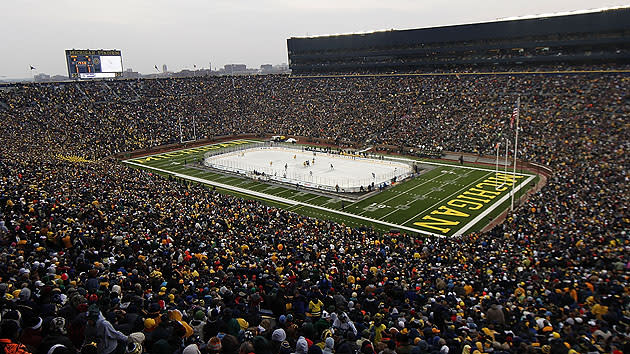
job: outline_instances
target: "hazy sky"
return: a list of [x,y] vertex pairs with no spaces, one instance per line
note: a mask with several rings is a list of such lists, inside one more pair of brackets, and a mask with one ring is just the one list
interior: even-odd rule
[[404,29],[494,20],[498,18],[613,6],[628,5],[629,1],[611,0],[456,0],[452,1],[422,0],[157,0],[107,0],[91,1],[69,0],[1,0],[0,5],[0,78],[25,78],[31,75],[29,65],[36,67],[35,73],[67,74],[64,53],[65,49],[122,49],[124,67],[145,73],[155,72],[154,65],[167,64],[171,72],[194,66],[217,68],[229,63],[241,63],[256,68],[263,64],[287,63],[286,39],[292,37],[371,31],[387,29]]

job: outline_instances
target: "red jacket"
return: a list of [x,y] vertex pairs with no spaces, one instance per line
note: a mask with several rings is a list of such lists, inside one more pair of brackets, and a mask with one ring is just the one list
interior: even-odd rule
[[31,353],[27,351],[26,347],[23,345],[18,343],[14,343],[9,339],[0,339],[0,353],[5,354],[31,354]]

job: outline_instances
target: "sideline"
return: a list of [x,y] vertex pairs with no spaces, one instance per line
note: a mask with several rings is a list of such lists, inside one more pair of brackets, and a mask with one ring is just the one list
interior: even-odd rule
[[[391,228],[400,229],[421,234],[443,238],[460,236],[466,231],[475,225],[486,216],[500,206],[511,194],[509,193],[493,204],[460,229],[450,236],[442,235],[402,225],[409,222],[410,220],[400,224],[396,224],[381,220],[369,218],[362,215],[349,213],[316,205],[264,193],[253,190],[188,175],[136,162],[136,158],[121,161],[124,163],[142,168],[173,175],[177,177],[198,182],[215,186],[220,189],[232,191],[242,195],[255,197],[264,200],[273,201],[287,205],[291,208],[298,207],[307,207],[345,216],[349,218],[359,219],[373,223],[387,226]],[[386,160],[403,161],[407,163],[417,163],[454,168],[458,168],[488,172],[494,172],[493,169],[426,161],[383,155]],[[517,175],[528,176],[525,182],[518,185],[515,189],[514,194],[535,178],[535,175],[524,173],[516,173]],[[238,139],[237,141],[247,143],[257,143],[259,142],[246,139]],[[171,158],[176,158],[179,156],[173,156],[163,160],[165,162]],[[218,145],[222,143],[216,143],[200,146]],[[151,156],[161,155],[165,153],[159,153]],[[181,150],[175,150],[171,152],[176,152]]]
[[536,176],[530,176],[527,179],[514,188],[514,190],[504,196],[494,203],[492,207],[485,210],[468,223],[461,228],[452,235],[452,237],[460,236],[469,229],[475,225],[491,212],[499,206],[510,198],[511,198],[512,193],[516,194],[519,190],[528,185]]
[[256,191],[233,186],[213,181],[187,175],[159,168],[141,164],[126,159],[123,163],[124,163],[145,169],[150,169],[159,172],[170,174],[176,177],[206,184],[210,184],[223,189],[235,191],[244,194],[254,196],[258,198],[284,203],[293,206],[298,206],[307,207],[345,216],[351,218],[358,219],[387,226],[391,228],[402,229],[408,231],[436,237],[445,238],[446,236],[433,233],[422,230],[404,226],[366,217],[332,209],[284,198],[262,193]]
[[[404,161],[412,163],[424,164],[441,166],[446,167],[454,167],[464,169],[468,169],[489,172],[495,172],[495,169],[490,167],[486,168],[475,167],[462,165],[452,164],[443,163],[412,159],[392,156],[388,155],[382,155],[387,159],[391,159],[400,161]],[[516,173],[516,175],[529,176],[535,176],[535,174],[524,173],[520,171]],[[508,170],[508,174],[512,174],[512,171]],[[521,167],[520,170],[524,170]],[[499,171],[500,173],[503,171]]]
[[[238,139],[234,140],[228,140],[224,142],[218,142],[210,143],[188,148],[179,148],[179,149],[160,152],[153,154],[144,155],[137,157],[124,160],[122,162],[132,161],[144,158],[157,156],[189,150],[195,150],[210,146],[212,146],[234,142],[244,142],[241,144],[235,144],[234,146],[242,145],[246,143],[260,143],[260,141],[256,141],[247,139]],[[182,158],[186,156],[182,155],[180,156],[168,156],[167,159],[174,158]],[[203,153],[200,150],[198,153]],[[226,146],[221,148],[227,148]],[[208,151],[203,151],[204,153]]]

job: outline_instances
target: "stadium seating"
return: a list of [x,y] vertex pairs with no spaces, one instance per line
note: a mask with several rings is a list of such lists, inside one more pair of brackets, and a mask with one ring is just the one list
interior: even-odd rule
[[[0,88],[1,141],[0,150],[0,305],[2,320],[17,319],[22,329],[18,340],[32,353],[46,353],[56,343],[84,352],[101,349],[108,341],[95,329],[108,327],[121,343],[148,353],[175,352],[193,344],[209,353],[271,353],[316,352],[331,344],[337,353],[371,353],[629,352],[630,267],[628,146],[630,105],[630,77],[622,72],[581,74],[447,75],[422,76],[297,78],[277,76],[226,77],[11,85]],[[378,233],[312,218],[124,166],[111,158],[112,154],[176,142],[180,140],[179,121],[187,139],[193,137],[193,119],[199,138],[246,133],[326,138],[344,146],[387,145],[422,150],[489,154],[507,124],[516,96],[521,96],[521,157],[548,166],[554,171],[546,186],[489,233],[472,233],[457,239],[418,238],[414,235]]]

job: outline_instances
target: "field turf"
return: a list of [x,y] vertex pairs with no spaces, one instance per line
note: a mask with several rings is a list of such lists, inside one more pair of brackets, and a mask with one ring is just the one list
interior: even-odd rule
[[307,190],[265,182],[255,181],[246,177],[216,172],[192,166],[191,162],[199,161],[207,151],[219,151],[254,142],[243,140],[227,142],[132,159],[123,162],[129,165],[195,183],[215,186],[219,192],[257,200],[269,205],[293,211],[308,216],[335,221],[353,227],[371,227],[383,232],[395,229],[405,232],[444,237],[449,237],[480,230],[510,206],[510,193],[514,184],[517,199],[537,182],[538,176],[517,173],[514,179],[511,174],[496,176],[493,167],[451,164],[421,160],[425,172],[358,201],[352,201],[336,195],[325,195]]

